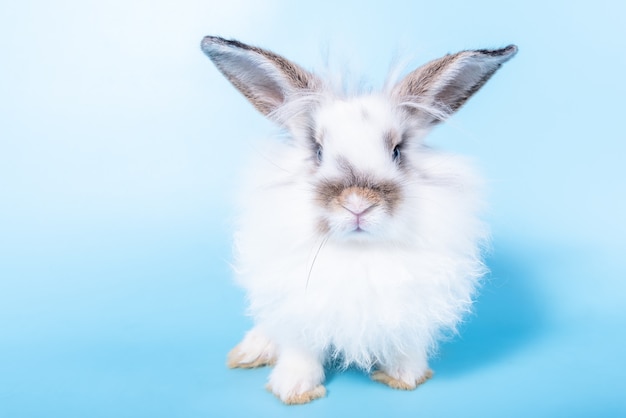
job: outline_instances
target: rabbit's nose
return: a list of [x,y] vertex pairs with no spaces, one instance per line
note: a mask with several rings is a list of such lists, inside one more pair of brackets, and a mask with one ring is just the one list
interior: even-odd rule
[[365,215],[369,211],[375,207],[377,203],[363,194],[356,190],[352,190],[344,195],[341,204],[342,207],[349,212],[358,217]]
[[341,206],[347,211],[350,212],[353,216],[351,223],[353,229],[358,232],[365,231],[369,223],[367,215],[377,204],[365,201],[361,201],[359,202],[353,203]]
[[363,205],[364,206],[358,205],[342,205],[343,208],[354,215],[358,217],[359,217],[365,214],[376,206],[376,204],[369,204],[369,206]]

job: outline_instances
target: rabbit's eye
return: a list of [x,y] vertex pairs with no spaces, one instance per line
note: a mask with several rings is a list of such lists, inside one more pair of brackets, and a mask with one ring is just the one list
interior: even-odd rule
[[400,150],[399,146],[395,146],[392,152],[392,157],[395,162],[399,161],[401,153]]
[[322,162],[323,156],[322,146],[318,146],[316,154],[317,160],[318,162]]

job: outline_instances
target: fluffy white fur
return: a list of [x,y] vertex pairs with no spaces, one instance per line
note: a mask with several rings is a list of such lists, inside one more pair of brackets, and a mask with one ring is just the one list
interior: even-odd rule
[[[235,242],[235,269],[237,282],[248,292],[249,312],[256,325],[229,356],[231,368],[275,363],[267,387],[286,403],[302,403],[323,396],[324,363],[355,365],[365,370],[376,369],[390,386],[411,389],[429,377],[428,357],[444,333],[452,331],[471,307],[478,282],[486,271],[480,255],[489,233],[480,218],[482,208],[481,179],[465,159],[430,149],[422,142],[431,122],[411,108],[423,109],[432,104],[435,113],[442,111],[438,103],[417,103],[390,91],[351,97],[343,96],[314,79],[315,88],[295,94],[281,90],[285,100],[268,115],[288,129],[287,141],[272,140],[258,152],[258,157],[249,169],[246,186],[242,189]],[[376,204],[358,216],[354,214],[370,204],[358,193],[348,196],[342,210],[319,203],[318,188],[322,181],[345,177],[346,161],[355,172],[367,174],[375,182],[392,183],[400,195],[393,210]],[[228,46],[237,49],[237,60],[241,60],[242,44],[231,45],[218,38],[210,38],[220,47],[218,59],[207,46],[205,50],[235,85],[243,81],[251,64],[244,70],[226,59]],[[401,164],[393,158],[384,139],[390,132],[402,135]],[[280,71],[270,58],[263,65],[270,68],[273,80]],[[311,132],[323,150],[317,162]],[[263,61],[257,50],[243,50],[254,55],[254,61]],[[445,77],[462,71],[455,66]],[[328,227],[319,228],[322,219]],[[288,76],[281,86],[289,85]],[[281,96],[272,90],[273,98]]]
[[[236,279],[248,294],[250,313],[261,332],[283,349],[290,350],[300,349],[304,357],[326,358],[337,355],[344,364],[355,364],[365,369],[377,366],[400,378],[408,373],[404,380],[418,380],[427,370],[426,356],[433,348],[442,331],[454,329],[464,313],[470,309],[476,285],[485,271],[480,255],[488,231],[478,217],[481,204],[480,181],[467,162],[458,157],[436,152],[420,145],[404,150],[405,158],[415,161],[417,167],[408,174],[390,173],[395,182],[402,185],[405,197],[399,212],[385,220],[378,235],[366,240],[320,235],[316,225],[319,209],[313,201],[310,167],[310,150],[295,143],[273,143],[249,173],[249,185],[241,196],[241,215],[236,236]],[[363,158],[363,148],[348,146],[343,155]],[[329,121],[328,131],[345,129],[345,119]],[[320,383],[323,376],[316,373],[310,388]],[[368,104],[369,99],[354,99],[354,106]],[[271,380],[276,381],[277,367]],[[370,136],[379,135],[375,128]],[[371,154],[374,161],[381,155]],[[280,393],[282,399],[289,395]]]

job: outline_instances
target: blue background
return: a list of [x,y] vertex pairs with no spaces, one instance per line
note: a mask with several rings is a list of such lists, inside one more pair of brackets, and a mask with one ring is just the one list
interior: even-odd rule
[[[321,2],[180,0],[39,1],[27,0],[0,4],[0,417],[281,417],[285,416],[598,417],[626,416],[626,345],[625,272],[626,226],[624,109],[626,62],[625,5],[615,1],[449,1]],[[254,138],[274,130],[217,72],[199,48],[200,38],[211,33],[271,48],[309,68],[322,66],[326,54],[335,68],[349,67],[379,86],[394,56],[409,56],[416,65],[455,50],[519,44],[520,51],[449,123],[432,133],[430,144],[475,157],[489,179],[494,250],[488,261],[492,273],[460,337],[444,345],[432,364],[436,377],[413,393],[397,392],[372,382],[357,370],[329,376],[327,398],[302,407],[285,407],[262,389],[269,370],[227,370],[224,357],[249,326],[242,292],[232,284],[228,263],[232,189]]]

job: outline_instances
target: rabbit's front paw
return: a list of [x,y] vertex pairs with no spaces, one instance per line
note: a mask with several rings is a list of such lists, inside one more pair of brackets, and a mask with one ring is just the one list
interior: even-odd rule
[[322,384],[324,379],[324,372],[323,367],[320,361],[316,356],[306,352],[298,350],[283,350],[274,369],[271,374],[266,388],[270,391],[286,404],[303,404],[325,396],[327,391]]
[[318,385],[311,389],[300,393],[296,391],[287,391],[287,394],[283,395],[279,392],[275,390],[271,383],[267,383],[266,388],[267,390],[273,393],[287,405],[295,405],[308,403],[316,399],[323,398],[326,394],[326,388],[322,385]]
[[233,368],[255,368],[274,364],[276,360],[276,345],[264,335],[258,329],[254,328],[246,334],[243,340],[228,353],[227,360],[228,367]]

